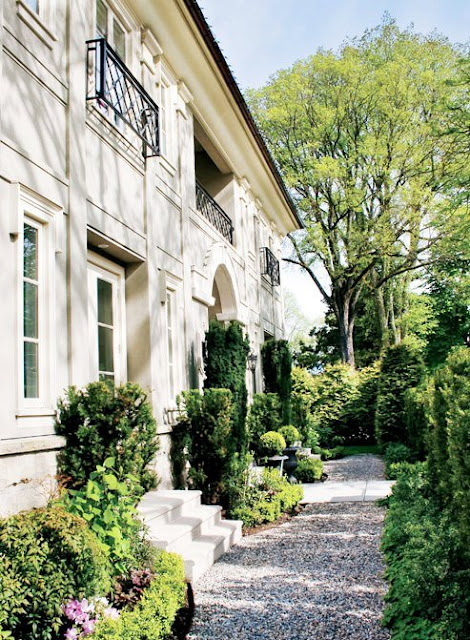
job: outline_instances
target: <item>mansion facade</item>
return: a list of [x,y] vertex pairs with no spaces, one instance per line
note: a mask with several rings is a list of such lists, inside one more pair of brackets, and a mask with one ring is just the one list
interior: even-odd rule
[[[282,238],[301,225],[290,197],[204,17],[195,0],[0,0],[0,288],[2,304],[0,347],[0,516],[44,503],[54,481],[56,455],[64,440],[54,433],[57,399],[69,385],[82,386],[93,380],[135,381],[148,390],[157,421],[162,445],[155,464],[163,487],[170,487],[169,434],[175,418],[176,397],[182,390],[203,384],[202,345],[210,319],[241,322],[256,356],[264,339],[283,336],[283,311],[279,266]],[[253,375],[246,371],[250,391],[261,390],[260,358]]]

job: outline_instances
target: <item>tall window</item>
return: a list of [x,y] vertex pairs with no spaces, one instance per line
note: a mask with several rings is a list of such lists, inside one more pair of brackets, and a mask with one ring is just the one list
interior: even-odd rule
[[39,0],[25,0],[25,4],[31,8],[35,13],[39,13]]
[[168,109],[169,93],[169,86],[162,80],[160,87],[160,103],[159,107],[160,127],[160,153],[164,156],[168,156],[168,145],[169,113]]
[[124,62],[126,59],[126,31],[115,14],[104,0],[97,0],[96,5],[96,33],[98,38],[105,38]]
[[174,293],[167,291],[166,301],[167,323],[167,337],[168,359],[168,367],[169,395],[170,401],[173,401],[175,397],[175,373],[174,350],[175,352],[174,343],[174,320],[173,299]]
[[124,381],[126,376],[126,359],[124,313],[124,270],[118,265],[97,256],[90,256],[88,280],[90,351],[90,379],[108,380],[118,384]]
[[43,337],[41,333],[39,319],[42,314],[40,303],[42,291],[40,271],[40,253],[42,240],[40,227],[31,223],[24,223],[23,230],[23,348],[23,398],[28,399],[40,399],[40,388],[39,371],[41,354],[40,347]]

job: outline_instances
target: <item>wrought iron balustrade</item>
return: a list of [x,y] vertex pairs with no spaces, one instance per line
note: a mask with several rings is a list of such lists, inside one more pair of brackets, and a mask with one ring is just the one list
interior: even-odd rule
[[87,100],[95,100],[101,108],[110,110],[129,127],[142,140],[142,153],[145,158],[159,155],[160,148],[159,139],[159,110],[158,106],[130,71],[104,38],[87,41],[87,69],[88,77]]
[[261,274],[269,276],[272,285],[276,286],[280,285],[280,267],[279,262],[272,252],[268,247],[261,247]]
[[206,190],[198,183],[196,183],[196,205],[197,209],[204,217],[208,219],[213,226],[222,234],[227,241],[233,244],[233,232],[234,230],[231,219]]

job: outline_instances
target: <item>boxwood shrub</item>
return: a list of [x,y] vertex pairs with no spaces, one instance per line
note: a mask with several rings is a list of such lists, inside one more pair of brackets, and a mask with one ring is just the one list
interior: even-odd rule
[[299,460],[298,465],[295,471],[295,476],[299,482],[308,483],[312,483],[321,479],[323,472],[323,462],[317,458],[304,458]]
[[12,634],[0,637],[10,637],[16,640],[54,640],[58,638],[63,622],[61,604],[72,598],[89,597],[107,593],[111,587],[110,566],[95,535],[89,529],[86,520],[66,512],[62,507],[52,506],[21,513],[0,521],[0,632]]

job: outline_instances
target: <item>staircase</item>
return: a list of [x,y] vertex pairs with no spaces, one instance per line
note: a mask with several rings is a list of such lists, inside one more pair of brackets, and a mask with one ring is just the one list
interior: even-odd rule
[[139,514],[148,530],[148,536],[152,544],[159,548],[180,554],[184,560],[186,579],[193,584],[209,569],[216,560],[241,538],[242,521],[222,520],[220,506],[212,505],[201,505],[201,491],[191,490],[155,490],[144,495],[138,507]]

